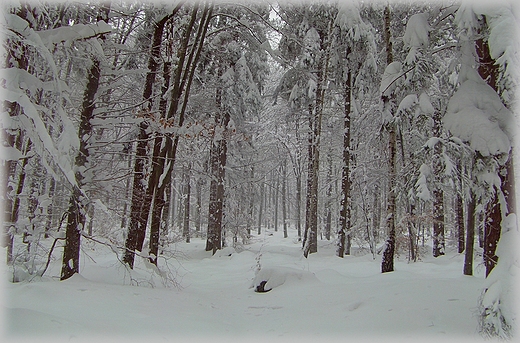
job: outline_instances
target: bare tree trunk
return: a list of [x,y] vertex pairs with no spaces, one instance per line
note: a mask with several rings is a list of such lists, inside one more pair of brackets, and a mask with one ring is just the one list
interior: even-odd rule
[[[191,32],[197,18],[199,8],[197,2],[192,9],[190,21],[186,27],[177,56],[178,56],[177,67],[175,71],[171,94],[171,101],[167,113],[163,118],[167,121],[173,121],[178,113],[177,126],[182,127],[185,117],[185,113],[191,87],[195,71],[211,16],[212,8],[207,3],[203,10],[197,34],[191,47],[191,51],[187,55],[187,50],[190,40]],[[159,241],[158,221],[160,223],[161,214],[164,209],[164,197],[166,184],[171,181],[172,173],[176,158],[176,154],[180,136],[175,136],[175,138],[165,137],[165,144],[161,146],[159,154],[153,156],[158,156],[157,163],[153,164],[152,177],[158,177],[160,172],[162,174],[153,185],[154,190],[154,207],[152,211],[149,246],[151,255],[155,255],[150,258],[151,263],[157,264],[157,257]],[[179,113],[178,111],[182,94],[184,98]],[[183,66],[186,60],[186,67]]]
[[191,191],[190,176],[191,170],[191,166],[192,165],[188,164],[184,171],[183,189],[184,203],[183,209],[184,209],[183,235],[185,237],[186,243],[190,243],[191,236],[190,233],[190,211]]
[[416,235],[413,229],[414,229],[413,221],[412,219],[415,214],[415,205],[411,204],[409,206],[409,214],[411,218],[410,219],[407,224],[409,240],[409,256],[410,260],[415,262],[417,260],[416,247]]
[[372,224],[372,233],[374,241],[374,247],[376,246],[379,230],[380,228],[381,212],[380,193],[379,186],[375,185],[374,189],[373,202]]
[[264,200],[264,194],[265,190],[264,189],[265,187],[263,181],[260,186],[260,193],[259,202],[260,200],[259,211],[258,219],[257,234],[260,235],[261,233],[261,228],[263,216]]
[[475,224],[475,220],[476,212],[475,214],[476,203],[476,199],[472,189],[470,189],[467,210],[467,223],[466,230],[465,253],[465,257],[463,271],[463,275],[473,275],[473,265],[474,243]]
[[[511,148],[508,160],[505,165],[501,166],[498,173],[501,181],[499,189],[495,189],[493,198],[487,209],[487,217],[484,226],[484,261],[486,268],[486,277],[489,275],[498,261],[498,258],[495,253],[497,245],[501,235],[502,223],[502,218],[511,213],[516,213],[516,205],[514,175],[513,162],[513,148]],[[488,85],[498,92],[497,82],[499,74],[498,63],[491,57],[488,40],[481,38],[476,41],[476,48],[479,64],[478,71],[482,79],[486,81]],[[504,195],[506,208],[500,206],[499,196],[500,192]]]
[[327,187],[326,195],[325,216],[325,238],[329,241],[331,237],[332,217],[332,197],[333,185],[332,174],[333,172],[332,149],[333,148],[329,149],[327,158],[328,162],[327,179],[326,177]]
[[[51,205],[50,203],[47,208],[45,228],[45,233],[44,237],[47,238],[49,237],[49,232],[51,231],[52,227],[52,220],[54,213],[55,205],[53,201],[51,201]],[[49,186],[48,191],[48,198],[50,199],[54,199],[55,194],[56,190],[56,183],[55,179],[51,177]]]
[[[350,165],[351,155],[350,157],[351,135],[351,90],[352,86],[351,81],[351,70],[349,69],[346,73],[346,78],[344,97],[344,114],[343,147],[343,159],[341,188],[342,196],[340,206],[340,226],[338,232],[338,237],[337,256],[342,258],[345,253],[350,256],[350,243],[346,247],[345,240],[347,235],[347,230],[350,230],[351,214],[351,186]],[[346,56],[346,60],[348,61],[350,51],[350,47],[347,47]]]
[[202,227],[201,229],[202,207],[202,179],[199,177],[196,182],[196,187],[195,194],[196,200],[195,217],[194,221],[196,233],[197,236],[200,236]]
[[[77,186],[74,187],[72,194],[69,200],[69,207],[64,250],[63,255],[61,275],[60,279],[65,280],[69,278],[74,274],[79,272],[79,259],[80,251],[81,233],[85,228],[86,221],[85,214],[87,204],[81,201],[84,195],[80,188],[84,185],[84,179],[80,172],[76,172],[76,176]],[[94,116],[95,98],[99,85],[101,75],[100,70],[100,61],[96,59],[92,63],[88,75],[89,75],[83,99],[81,118],[78,136],[80,139],[80,147],[75,162],[77,169],[80,169],[86,165],[89,157],[88,144],[88,139],[92,132],[91,120]],[[108,17],[108,9],[105,16]]]
[[[394,123],[388,123],[387,127],[388,133],[388,159],[389,173],[389,187],[387,195],[387,215],[386,219],[387,237],[382,259],[382,273],[394,271],[395,236],[396,196],[395,198],[396,174],[396,131]],[[384,33],[387,56],[387,65],[393,62],[392,47],[390,27],[390,9],[388,4],[384,12]],[[389,112],[393,117],[395,103],[394,105],[392,97],[383,96],[383,110]]]
[[[462,177],[460,177],[457,183],[458,185],[456,192],[455,199],[455,208],[457,232],[458,249],[458,253],[463,253],[465,248],[465,240],[464,233],[465,235],[464,224],[463,197],[462,196],[463,188],[463,184]],[[462,157],[460,157],[457,162],[458,166],[458,170],[462,171]]]
[[295,217],[296,223],[297,233],[298,237],[298,241],[302,241],[301,217],[301,213],[302,191],[302,178],[300,173],[296,177],[296,198],[295,202],[296,202],[295,210],[296,218]]
[[[136,151],[136,155],[134,169],[134,178],[132,188],[132,197],[130,213],[130,220],[127,237],[125,243],[125,252],[123,257],[123,261],[133,268],[134,264],[134,250],[141,251],[143,244],[148,220],[149,208],[151,203],[150,190],[144,186],[146,164],[148,159],[147,154],[147,147],[150,136],[148,129],[149,124],[144,119],[140,124],[140,129]],[[173,14],[164,17],[156,23],[151,44],[148,65],[149,70],[146,77],[143,95],[146,105],[144,116],[148,116],[152,109],[152,93],[157,73],[159,67],[158,63],[160,55],[162,38],[166,22]]]
[[308,146],[307,187],[305,221],[305,226],[302,245],[303,245],[304,255],[306,258],[309,253],[313,253],[317,252],[317,203],[318,199],[317,188],[317,175],[318,171],[315,167],[316,163],[317,144],[316,129],[315,127],[317,123],[316,120],[317,116],[314,112],[312,106],[309,106],[309,113]]
[[[489,205],[488,211],[488,215],[485,222],[484,231],[484,261],[486,268],[486,277],[491,273],[498,261],[498,257],[496,254],[496,249],[501,236],[503,211],[507,211],[505,214],[515,213],[516,208],[515,185],[513,163],[513,151],[511,150],[509,159],[499,172],[501,183],[500,189],[495,189],[495,193],[492,201]],[[500,193],[504,194],[506,209],[501,205],[498,198]]]
[[[225,136],[220,139],[215,139],[212,145],[210,165],[212,176],[210,187],[209,214],[208,217],[208,234],[206,246],[206,251],[212,250],[213,254],[222,248],[222,225],[224,206],[224,201],[225,191],[224,187],[226,162],[227,158],[227,142]],[[219,111],[216,120],[216,125],[221,126],[224,130],[229,123],[230,117],[228,113],[224,111],[223,113]],[[218,99],[221,96],[217,95]]]
[[172,224],[172,219],[171,212],[173,207],[172,202],[174,201],[174,197],[175,192],[174,190],[173,181],[166,183],[165,190],[164,194],[165,200],[164,208],[161,215],[160,228],[159,239],[161,248],[165,248],[167,246],[168,242],[169,229]]
[[278,230],[278,216],[279,196],[279,182],[280,184],[279,176],[278,172],[276,172],[276,176],[275,185],[273,192],[274,202],[273,207],[274,205],[274,231],[277,232]]
[[318,194],[319,160],[322,118],[324,104],[325,86],[327,75],[329,54],[328,49],[327,37],[321,37],[320,47],[322,51],[318,66],[317,75],[316,93],[315,106],[309,105],[309,119],[308,176],[308,183],[306,209],[306,220],[304,238],[303,244],[304,248],[303,252],[305,257],[312,253],[316,253],[318,250],[317,238],[318,234]]
[[296,180],[296,189],[295,200],[296,204],[295,209],[295,218],[298,238],[298,242],[302,240],[301,219],[301,213],[302,191],[302,173],[301,169],[302,161],[302,153],[300,144],[299,115],[295,121],[295,134],[297,143],[297,147],[295,161],[293,167],[294,172]]
[[282,220],[283,226],[284,238],[288,238],[287,223],[287,210],[286,212],[287,206],[286,202],[287,190],[286,184],[287,182],[287,162],[285,158],[282,167],[282,203],[281,202],[282,210]]
[[[442,189],[442,176],[443,164],[442,160],[443,148],[440,142],[438,142],[433,149],[432,169],[434,177],[433,204],[433,256],[437,257],[445,254],[444,223],[444,193]],[[433,136],[440,138],[442,129],[441,117],[440,112],[437,111],[433,117]]]
[[389,152],[389,188],[387,196],[387,217],[386,221],[387,235],[386,246],[383,253],[382,264],[382,272],[390,272],[394,270],[395,237],[395,222],[396,206],[395,193],[396,161],[396,137],[395,130],[393,127],[389,129],[389,142],[388,146]]
[[[2,247],[6,246],[7,250],[6,263],[9,264],[13,262],[14,234],[16,221],[18,212],[13,210],[14,206],[13,202],[16,200],[17,196],[13,199],[12,194],[13,189],[11,188],[10,181],[15,179],[18,161],[16,160],[7,160],[3,165],[0,174],[1,179],[0,208],[3,212],[3,226],[1,244]],[[29,66],[28,58],[24,51],[27,49],[16,42],[14,47],[8,48],[5,61],[4,66],[11,68],[16,68],[27,71]],[[1,138],[3,146],[16,148],[18,151],[22,151],[24,142],[23,133],[18,130],[10,130],[2,129]],[[3,111],[7,112],[10,118],[17,117],[21,112],[21,108],[19,104],[14,102],[3,101]],[[16,14],[25,20],[28,12],[21,8]],[[17,188],[20,188],[20,181],[22,181],[22,188],[19,193],[17,190],[15,194],[20,194],[23,187],[23,183],[22,178],[19,178]],[[22,162],[22,172],[27,164],[27,157]],[[7,42],[6,46],[11,47],[14,42]]]
[[254,202],[255,198],[254,185],[253,181],[254,179],[254,166],[251,166],[250,172],[249,193],[249,204],[248,213],[247,234],[249,238],[251,234],[251,229],[253,228],[254,224]]

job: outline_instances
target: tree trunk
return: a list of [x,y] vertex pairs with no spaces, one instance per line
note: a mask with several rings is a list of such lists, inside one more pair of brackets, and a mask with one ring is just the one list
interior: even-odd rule
[[332,151],[331,147],[328,152],[327,161],[328,159],[328,166],[326,182],[327,182],[326,200],[325,211],[325,238],[329,241],[331,237],[332,219],[332,199],[333,183],[332,176],[333,170]]
[[[85,226],[86,222],[85,213],[87,204],[83,201],[84,195],[81,189],[84,184],[84,178],[81,172],[76,172],[76,179],[77,185],[74,186],[72,194],[69,200],[69,206],[64,249],[62,263],[61,275],[60,279],[65,280],[69,278],[74,274],[79,272],[79,262],[81,233]],[[100,66],[100,61],[95,58],[89,70],[87,83],[84,95],[78,136],[80,139],[80,148],[75,160],[76,169],[82,169],[87,165],[89,156],[88,145],[88,139],[91,135],[92,131],[91,121],[94,117],[95,98],[99,85],[101,75]],[[109,17],[107,8],[105,18]]]
[[409,206],[409,211],[410,219],[407,224],[409,240],[409,260],[414,262],[417,260],[416,247],[416,236],[413,229],[414,227],[413,223],[413,219],[412,219],[415,214],[415,205],[411,204]]
[[309,114],[308,161],[307,180],[306,213],[306,217],[303,241],[304,256],[308,258],[308,254],[317,252],[317,218],[318,196],[317,191],[318,175],[318,168],[317,143],[318,138],[316,134],[317,116],[310,105]]
[[152,110],[152,93],[157,73],[159,66],[157,61],[160,61],[161,43],[165,24],[172,14],[164,17],[156,23],[150,48],[150,56],[148,62],[148,71],[145,82],[145,87],[143,92],[143,96],[146,106],[143,114],[144,118],[140,125],[134,168],[134,178],[132,188],[132,196],[130,214],[130,220],[127,237],[125,243],[125,252],[122,260],[132,269],[134,265],[134,250],[142,251],[151,200],[144,182],[146,176],[147,152],[147,147],[150,136],[148,129],[149,125],[146,120]]
[[301,213],[302,191],[302,178],[300,173],[296,177],[296,192],[295,196],[296,196],[295,204],[296,202],[295,211],[296,216],[295,217],[297,233],[298,237],[298,241],[302,241],[301,217]]
[[[434,176],[433,205],[433,256],[437,257],[445,254],[444,223],[444,193],[442,189],[442,180],[443,164],[442,160],[443,148],[440,142],[437,142],[433,148],[432,169]],[[442,126],[440,112],[437,111],[433,117],[433,136],[440,138],[442,132]]]
[[473,275],[473,262],[474,246],[475,224],[475,220],[476,212],[475,214],[476,204],[476,198],[472,190],[470,188],[469,192],[469,196],[467,208],[467,221],[466,230],[465,253],[465,257],[463,271],[463,275]]
[[[7,247],[6,263],[9,264],[13,262],[14,235],[16,221],[13,221],[13,213],[17,216],[17,212],[13,212],[15,198],[12,197],[12,189],[9,181],[15,178],[18,160],[6,160],[3,164],[0,174],[1,179],[0,208],[3,212],[3,224],[1,244],[2,247]],[[29,66],[28,55],[23,52],[27,49],[17,43],[15,47],[7,49],[6,58],[4,64],[7,68],[16,68],[27,71]],[[2,127],[1,138],[3,146],[16,148],[18,151],[22,151],[24,142],[23,137],[23,133],[18,130],[7,130]],[[21,112],[21,108],[19,104],[14,102],[4,101],[2,110],[8,113],[10,118],[17,117]],[[27,21],[27,11],[21,10],[16,14]],[[27,164],[27,158],[22,161],[22,164]],[[6,46],[10,47],[12,42],[7,42]],[[21,179],[19,179],[17,188],[19,186]]]
[[394,270],[394,266],[395,240],[395,220],[396,208],[395,193],[396,161],[396,138],[395,129],[391,128],[389,131],[389,142],[388,146],[389,152],[389,188],[387,196],[387,215],[386,224],[387,234],[386,247],[385,247],[382,259],[382,272],[390,272]]
[[173,209],[172,203],[174,200],[173,196],[175,193],[173,184],[173,180],[172,182],[166,182],[165,193],[164,191],[165,202],[163,210],[161,216],[160,226],[159,241],[161,247],[166,248],[168,244],[168,238],[170,226],[172,226],[172,207]]
[[275,187],[273,191],[274,202],[273,207],[274,205],[274,231],[277,232],[278,230],[278,217],[279,197],[279,175],[280,174],[276,173]]
[[[212,178],[210,185],[209,216],[208,214],[208,233],[206,247],[206,251],[213,251],[213,254],[222,248],[222,224],[223,216],[225,191],[224,187],[226,162],[227,158],[227,142],[225,136],[218,139],[214,139],[211,149],[211,154],[210,165]],[[225,112],[218,112],[216,120],[216,124],[225,130],[229,122],[230,118],[229,113]],[[222,109],[218,104],[217,108]],[[221,101],[217,99],[217,104]],[[218,99],[221,96],[217,95]]]
[[[498,258],[495,253],[501,235],[502,219],[507,215],[516,211],[516,205],[513,164],[513,148],[511,148],[508,160],[504,166],[500,166],[498,173],[501,181],[500,185],[500,189],[494,189],[494,194],[491,202],[488,206],[487,213],[487,217],[484,226],[484,261],[486,268],[486,277],[489,275],[498,261]],[[498,93],[497,81],[499,74],[499,69],[498,65],[491,55],[488,41],[483,38],[479,38],[476,42],[476,49],[479,64],[478,71],[483,80]],[[499,198],[501,192],[505,198],[505,208],[501,208]],[[485,25],[485,16],[483,19]]]
[[[350,236],[346,231],[350,230],[351,214],[351,186],[350,165],[351,155],[350,157],[351,135],[351,90],[352,86],[351,81],[351,71],[349,68],[346,74],[346,79],[344,97],[344,125],[343,130],[343,159],[341,187],[342,196],[340,206],[341,206],[340,215],[340,225],[338,233],[338,237],[337,256],[342,258],[344,254],[350,255],[350,243],[346,246],[345,241],[346,235]],[[347,64],[350,52],[350,47],[347,47],[346,58]]]
[[373,202],[372,224],[372,233],[374,241],[374,248],[376,245],[378,236],[379,236],[380,223],[381,217],[381,212],[380,193],[379,186],[375,185],[374,189]]
[[200,236],[202,227],[201,221],[202,217],[202,190],[203,182],[202,178],[198,177],[196,184],[196,192],[195,190],[196,198],[195,220],[195,228],[197,236]]
[[183,188],[184,204],[184,212],[183,233],[184,238],[185,236],[186,243],[190,243],[191,236],[190,233],[190,212],[191,190],[190,178],[191,168],[188,163],[188,167],[185,168],[183,176],[184,176]]
[[[455,219],[457,230],[458,253],[463,253],[465,248],[465,239],[464,235],[465,233],[464,226],[463,199],[462,195],[463,189],[463,184],[462,177],[459,177],[458,183],[458,189],[456,190],[455,201],[455,213],[456,217]],[[459,158],[457,167],[459,171],[462,171],[462,158]]]
[[282,208],[282,218],[283,228],[284,238],[288,238],[287,223],[287,206],[286,201],[287,189],[286,185],[287,181],[287,162],[285,158],[282,167],[282,191],[281,189],[282,195],[281,194],[282,198],[281,204]]
[[[502,225],[503,211],[507,211],[505,214],[515,213],[516,208],[515,185],[513,163],[513,150],[511,150],[509,159],[504,166],[500,167],[499,175],[501,181],[500,189],[496,189],[492,201],[489,205],[484,228],[484,261],[486,268],[486,278],[490,273],[498,262],[498,257],[496,254],[496,249],[501,235]],[[506,207],[500,205],[499,196],[500,192],[504,195]]]
[[264,198],[264,186],[263,181],[262,184],[260,186],[260,193],[259,202],[260,200],[259,209],[258,219],[257,234],[260,235],[261,233],[261,228],[263,216]]
[[318,251],[317,237],[318,235],[318,196],[319,158],[323,109],[324,105],[325,86],[327,75],[329,54],[328,50],[327,37],[322,36],[320,40],[321,56],[319,60],[318,69],[316,75],[317,79],[315,105],[309,105],[309,119],[308,176],[308,181],[306,209],[306,220],[303,247],[304,245],[304,256],[308,258],[308,254],[315,253]]
[[255,201],[254,184],[253,182],[254,178],[254,166],[250,166],[250,172],[249,193],[249,202],[248,213],[247,234],[248,238],[250,237],[251,233],[251,229],[253,228],[254,224],[254,199]]
[[[395,237],[395,227],[396,205],[395,191],[396,183],[396,131],[394,123],[388,123],[387,127],[388,131],[388,150],[389,182],[389,187],[387,195],[387,215],[386,220],[387,238],[382,258],[382,273],[394,271]],[[384,12],[385,26],[384,31],[387,56],[387,65],[393,62],[392,48],[390,28],[390,7],[387,5]],[[394,109],[393,99],[390,97],[383,96],[383,110],[389,112],[393,117]]]

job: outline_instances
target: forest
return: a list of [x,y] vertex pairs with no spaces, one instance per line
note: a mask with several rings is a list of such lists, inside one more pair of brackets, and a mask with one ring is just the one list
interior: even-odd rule
[[[181,0],[142,2],[116,0],[84,2],[19,1],[4,2],[2,8],[1,132],[2,136],[0,197],[3,214],[2,248],[5,253],[4,276],[13,285],[52,279],[61,282],[87,271],[88,250],[106,248],[112,261],[130,275],[144,266],[168,283],[183,285],[168,269],[178,246],[196,246],[207,258],[248,251],[259,238],[275,235],[296,249],[302,261],[311,261],[325,246],[338,263],[348,263],[350,257],[363,255],[378,263],[379,274],[394,272],[396,260],[411,266],[455,254],[460,261],[459,275],[474,276],[482,267],[481,293],[470,307],[478,307],[475,322],[482,337],[513,338],[515,316],[512,288],[518,262],[515,245],[518,241],[514,168],[518,72],[518,14],[513,2],[429,1],[191,1]],[[261,252],[256,256],[255,291],[266,292],[270,274],[261,272]],[[129,285],[141,286],[131,275]]]

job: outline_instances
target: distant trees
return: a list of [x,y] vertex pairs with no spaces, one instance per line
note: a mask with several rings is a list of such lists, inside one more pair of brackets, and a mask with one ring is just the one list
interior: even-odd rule
[[[7,263],[32,275],[42,273],[42,262],[63,247],[61,280],[79,272],[81,240],[101,236],[119,249],[125,266],[135,268],[137,254],[159,267],[157,258],[167,256],[170,241],[204,239],[211,254],[230,243],[237,249],[253,236],[283,229],[284,238],[291,238],[292,228],[306,258],[317,252],[319,239],[334,240],[339,258],[368,249],[375,259],[381,253],[381,272],[394,271],[394,258],[406,249],[410,261],[417,261],[425,251],[421,245],[431,244],[431,254],[438,258],[454,247],[465,255],[464,274],[473,274],[475,232],[480,234],[487,277],[491,280],[500,260],[500,238],[514,231],[513,108],[515,48],[493,38],[507,34],[512,17],[507,5],[485,13],[468,5],[336,3],[220,3],[180,1],[172,6],[157,4],[8,4],[1,33],[5,33],[2,84],[2,204]],[[38,244],[49,237],[55,244]]]

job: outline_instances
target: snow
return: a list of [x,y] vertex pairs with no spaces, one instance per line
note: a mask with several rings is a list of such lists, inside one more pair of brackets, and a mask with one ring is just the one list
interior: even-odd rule
[[344,32],[345,37],[352,40],[357,41],[363,38],[369,39],[372,38],[371,28],[369,25],[365,24],[360,15],[358,5],[357,3],[353,3],[349,1],[343,1],[338,3],[338,13],[336,18],[334,24],[340,27]]
[[385,69],[381,82],[380,88],[380,92],[384,95],[388,95],[392,93],[396,86],[396,82],[395,82],[398,78],[402,76],[401,71],[402,73],[402,64],[399,62],[391,62]]
[[17,149],[13,147],[8,147],[1,145],[0,146],[0,157],[2,160],[9,161],[15,161],[23,157],[23,154]]
[[[64,282],[58,281],[60,260],[54,260],[44,278],[22,283],[3,283],[5,326],[5,337],[12,341],[37,339],[41,340],[106,341],[128,338],[132,340],[202,341],[212,337],[218,341],[241,341],[245,339],[263,341],[319,338],[324,341],[364,338],[373,342],[385,340],[407,340],[480,341],[474,312],[484,279],[481,267],[473,278],[462,275],[463,255],[448,250],[446,255],[435,259],[427,254],[420,262],[408,263],[405,258],[397,259],[393,273],[380,273],[381,255],[374,260],[366,247],[363,251],[354,246],[354,255],[341,259],[335,256],[335,244],[331,241],[319,241],[319,252],[304,259],[295,231],[292,227],[286,240],[281,232],[265,231],[264,235],[254,236],[252,244],[227,249],[217,256],[203,250],[206,242],[200,238],[192,238],[192,243],[178,243],[170,248],[177,258],[168,260],[168,265],[180,287],[165,287],[164,275],[147,269],[141,258],[136,258],[136,266],[131,275],[117,260],[110,247],[84,242],[81,258],[81,273]],[[257,279],[268,274],[273,289],[266,293],[256,293],[251,287],[258,267]],[[159,269],[167,270],[164,259],[159,259]]]
[[419,99],[419,105],[422,112],[422,113],[430,115],[433,115],[435,111],[435,110],[433,106],[430,101],[429,96],[425,93],[424,92],[420,94]]
[[459,88],[449,101],[447,112],[443,119],[444,124],[446,129],[459,138],[468,143],[473,150],[478,152],[485,156],[504,154],[509,153],[511,146],[511,141],[513,134],[513,116],[509,110],[504,107],[500,98],[492,88],[481,80],[478,82],[468,78]]
[[460,6],[458,11],[456,13],[455,17],[455,21],[460,29],[466,31],[467,36],[471,36],[478,32],[479,25],[477,17],[472,7],[473,3],[472,1],[463,1]]
[[425,13],[419,13],[411,16],[408,21],[403,39],[404,44],[410,47],[424,47],[428,46],[429,42],[429,35],[430,27],[428,23],[428,15]]
[[70,46],[74,40],[78,40],[91,38],[103,33],[108,33],[112,31],[112,27],[103,21],[97,22],[99,23],[84,25],[86,24],[77,24],[70,26],[65,26],[53,29],[37,31],[37,33],[40,37],[42,41],[48,48],[52,48],[52,45],[62,43],[66,46]]
[[515,253],[515,248],[519,242],[519,234],[517,226],[517,218],[515,214],[511,214],[503,219],[501,237],[497,247],[496,254],[499,258],[498,262],[490,274],[486,279],[480,305],[481,314],[487,314],[486,318],[482,318],[481,329],[489,331],[497,331],[498,336],[502,338],[508,338],[511,333],[506,331],[510,330],[503,323],[504,318],[507,324],[515,323],[515,308],[518,308],[518,301],[514,296],[511,281],[517,280],[518,270],[520,266],[518,257]]
[[432,200],[432,197],[428,187],[428,180],[431,176],[431,168],[426,164],[422,164],[419,170],[419,176],[417,181],[414,185],[416,189],[416,196],[423,201],[427,202]]
[[415,94],[410,94],[403,98],[403,99],[400,103],[397,110],[397,113],[411,111],[412,107],[417,104],[418,100],[417,95]]

